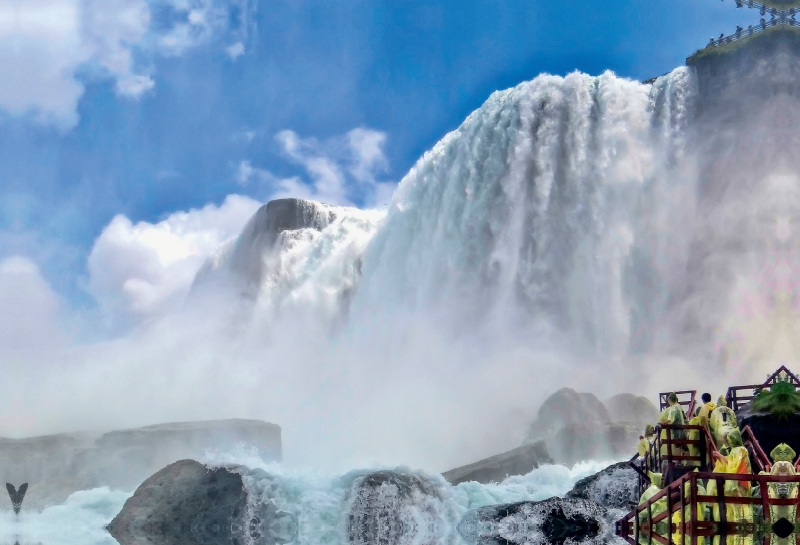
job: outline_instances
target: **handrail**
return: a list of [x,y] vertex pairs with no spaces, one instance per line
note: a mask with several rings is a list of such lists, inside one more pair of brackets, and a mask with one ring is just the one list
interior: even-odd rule
[[[777,382],[782,373],[785,374],[789,382],[797,388],[800,387],[800,379],[785,366],[781,366],[778,370],[771,374],[767,380],[763,384],[758,384],[739,386],[733,386],[729,388],[726,394],[726,401],[728,405],[732,410],[737,411],[743,406],[754,399],[758,390],[769,388]],[[748,390],[752,391],[752,395],[748,395],[740,396],[739,391]],[[800,22],[796,26],[800,27]]]
[[[648,542],[657,541],[666,545],[673,541],[655,532],[655,525],[662,521],[667,521],[669,534],[681,534],[676,543],[684,543],[687,536],[693,536],[692,543],[696,542],[695,537],[715,535],[720,533],[734,534],[752,531],[748,526],[740,521],[728,522],[725,515],[727,505],[743,505],[762,506],[764,520],[771,522],[771,506],[800,506],[800,497],[790,498],[770,497],[768,485],[775,483],[800,483],[800,475],[784,476],[703,472],[692,472],[666,486],[646,502],[639,505],[616,523],[616,534],[632,544],[639,544],[642,532]],[[725,481],[737,481],[759,485],[761,492],[760,497],[725,495]],[[699,504],[715,504],[719,506],[719,520],[698,520]],[[702,480],[716,481],[716,495],[699,495],[697,483]],[[667,508],[660,514],[653,516],[653,505],[663,500]],[[673,521],[675,513],[680,513],[680,521],[677,525]],[[646,517],[640,521],[640,517],[646,512]]]
[[796,21],[794,17],[797,12],[789,13],[788,10],[773,10],[775,14],[769,13],[774,16],[771,20],[766,21],[762,18],[760,24],[755,26],[750,26],[746,29],[738,27],[736,33],[726,36],[722,36],[718,39],[711,38],[705,49],[716,47],[735,42],[754,35],[776,26],[783,25],[795,27],[800,27],[800,21]]
[[755,460],[759,467],[759,471],[767,471],[771,466],[771,462],[758,441],[748,424],[741,432],[745,447],[750,447],[747,451],[752,451],[754,460]]
[[[659,394],[659,405],[661,412],[669,406],[668,397],[671,393],[675,393],[679,398],[678,404],[687,407],[687,410],[695,401],[697,390],[681,390],[683,391],[667,392],[663,392]],[[689,399],[681,400],[680,397],[689,393]]]

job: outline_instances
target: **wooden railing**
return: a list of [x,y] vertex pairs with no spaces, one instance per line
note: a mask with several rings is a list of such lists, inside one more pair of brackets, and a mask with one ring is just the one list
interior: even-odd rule
[[[800,483],[800,475],[788,476],[727,474],[706,472],[688,474],[668,485],[648,501],[639,505],[616,524],[616,534],[634,545],[657,542],[663,545],[669,545],[674,542],[687,544],[686,537],[692,545],[697,545],[698,537],[734,534],[746,534],[752,532],[757,518],[771,524],[771,506],[800,506],[800,498],[769,498],[769,483]],[[759,486],[760,496],[739,497],[724,494],[726,481],[737,481]],[[748,505],[761,508],[761,513],[753,511],[749,520],[727,521],[727,509],[728,505]],[[715,504],[718,508],[718,520],[698,520],[699,510]],[[716,481],[716,495],[701,495],[697,483],[701,481]],[[653,506],[662,499],[662,505],[666,504],[666,510],[653,516]],[[656,532],[656,524],[666,521],[667,535]],[[677,523],[672,520],[675,513],[681,513]],[[673,541],[675,533],[680,537]]]
[[687,415],[691,418],[696,406],[696,390],[684,390],[686,391],[668,392],[659,394],[659,401],[660,411],[662,411],[669,406],[668,397],[672,392],[678,395],[678,403],[684,410]]
[[767,471],[771,465],[770,460],[753,433],[749,425],[742,429],[741,432],[743,444],[747,449],[750,454],[751,460],[755,462],[757,471]]
[[[665,484],[669,484],[687,473],[696,469],[700,471],[710,471],[714,464],[714,454],[717,450],[715,443],[706,427],[698,425],[658,425],[656,429],[656,437],[645,457],[630,463],[639,475],[639,494],[641,495],[650,483],[648,472],[661,473]],[[688,439],[691,431],[697,431],[698,439]],[[696,450],[697,454],[688,454],[692,450]]]
[[762,384],[739,386],[730,387],[725,395],[727,404],[732,410],[737,411],[752,400],[758,391],[762,389],[768,388],[776,383],[783,372],[787,380],[797,388],[800,387],[800,379],[795,375],[785,366],[781,366],[776,372],[771,375],[767,381]]

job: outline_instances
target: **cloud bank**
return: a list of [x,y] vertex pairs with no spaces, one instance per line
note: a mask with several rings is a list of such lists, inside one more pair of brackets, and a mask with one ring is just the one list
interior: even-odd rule
[[[222,34],[236,43],[226,47],[232,59],[245,53],[243,41],[247,36],[248,4],[246,0],[220,3],[209,0],[190,2],[182,0],[8,0],[0,0],[0,70],[5,75],[0,91],[0,108],[13,115],[27,115],[39,122],[70,128],[78,122],[77,105],[84,91],[84,82],[109,78],[115,80],[118,94],[136,99],[154,88],[152,63],[147,60],[157,55],[177,56]],[[232,25],[228,13],[234,6],[240,15]]]

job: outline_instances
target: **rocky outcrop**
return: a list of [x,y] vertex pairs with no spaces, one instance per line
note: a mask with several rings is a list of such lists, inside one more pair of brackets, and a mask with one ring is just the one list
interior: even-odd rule
[[442,474],[447,481],[454,485],[469,481],[476,481],[480,483],[499,482],[512,475],[524,475],[545,464],[552,464],[553,462],[547,450],[546,444],[542,441],[528,445],[461,467],[447,471]]
[[526,442],[545,441],[548,450],[555,462],[568,465],[588,459],[612,459],[632,454],[646,423],[655,423],[657,416],[654,406],[648,400],[629,394],[622,394],[609,399],[606,404],[601,403],[597,397],[589,393],[579,393],[565,387],[549,397],[539,410],[537,419],[529,428]]
[[550,437],[554,435],[560,430],[564,428],[579,426],[596,426],[609,422],[611,418],[607,409],[593,393],[579,393],[570,388],[563,388],[547,398],[538,411],[538,418],[531,426],[529,432],[529,438],[534,439]]
[[397,471],[379,471],[357,478],[352,485],[350,511],[347,528],[349,542],[354,545],[370,545],[381,544],[404,545],[434,543],[440,542],[447,526],[447,512],[436,484],[419,475]]
[[628,462],[621,462],[610,466],[602,471],[578,481],[571,491],[567,493],[566,498],[590,500],[603,507],[609,509],[627,510],[638,502],[638,476]]
[[[263,459],[279,461],[281,457],[281,429],[277,425],[255,420],[224,420],[216,421],[165,424],[134,429],[111,432],[98,437],[80,433],[55,435],[23,439],[0,439],[0,479],[18,486],[24,482],[30,483],[23,510],[39,510],[50,505],[62,503],[75,491],[105,486],[130,491],[159,469],[180,459],[203,457],[210,450],[225,450],[237,445],[243,445],[257,452]],[[10,502],[0,502],[0,509],[11,509]]]
[[540,502],[527,502],[490,506],[468,512],[458,526],[458,532],[467,542],[482,545],[525,545],[533,543],[561,544],[566,543],[596,544],[607,543],[610,538],[610,526],[606,520],[607,511],[590,500],[551,498]]
[[245,521],[247,514],[247,495],[240,474],[224,468],[210,469],[200,463],[190,460],[183,460],[170,465],[148,478],[125,504],[122,510],[108,526],[108,530],[121,545],[148,545],[155,543],[162,545],[206,544],[213,545],[228,543],[237,545],[245,543]]

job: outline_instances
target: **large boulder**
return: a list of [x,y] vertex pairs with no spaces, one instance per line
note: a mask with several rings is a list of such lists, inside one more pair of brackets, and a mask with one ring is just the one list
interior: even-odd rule
[[149,545],[156,542],[161,545],[218,544],[244,544],[248,497],[240,474],[224,468],[211,469],[195,461],[183,460],[170,465],[155,474],[142,483],[131,498],[127,500],[122,510],[108,526],[108,531],[122,545]]
[[612,465],[593,475],[580,480],[575,485],[571,491],[566,494],[566,498],[590,500],[606,509],[627,510],[638,502],[638,475],[631,466],[629,462],[622,462]]
[[434,545],[441,542],[447,527],[447,510],[442,499],[438,485],[423,476],[398,470],[373,472],[356,478],[352,485],[350,496],[351,503],[347,529],[349,542],[354,545]]
[[509,476],[518,475],[524,475],[545,464],[552,464],[553,462],[547,450],[546,444],[541,440],[533,444],[526,445],[498,455],[461,467],[450,470],[442,474],[447,481],[454,485],[469,481],[476,481],[480,483],[500,482]]
[[554,462],[569,465],[588,459],[612,459],[634,453],[645,422],[654,424],[658,417],[654,406],[644,398],[626,394],[614,396],[604,404],[592,393],[580,393],[568,388],[563,388],[548,398],[539,410],[537,420],[530,425],[525,443],[544,440]]
[[480,545],[526,545],[536,543],[547,543],[560,545],[565,543],[590,545],[608,543],[611,538],[611,527],[607,520],[607,511],[590,500],[580,499],[563,499],[554,497],[540,502],[527,501],[510,504],[488,506],[468,512],[457,526],[459,534],[469,543]]
[[580,393],[570,388],[563,388],[548,397],[538,411],[537,420],[531,425],[528,435],[529,440],[545,439],[554,436],[560,429],[568,427],[575,427],[598,426],[611,420],[608,410],[593,393]]

